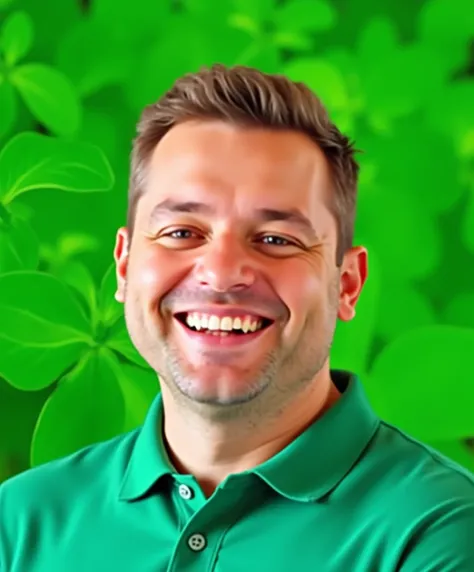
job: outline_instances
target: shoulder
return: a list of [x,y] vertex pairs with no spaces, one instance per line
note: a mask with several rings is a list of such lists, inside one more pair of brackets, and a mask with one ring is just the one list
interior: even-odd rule
[[378,467],[383,485],[385,517],[396,531],[398,538],[400,571],[433,570],[460,572],[474,569],[474,474],[429,446],[411,437],[390,424],[382,422],[377,438],[378,442],[373,451],[375,455],[374,467]]
[[72,454],[25,471],[3,482],[0,486],[0,518],[2,522],[2,532],[8,531],[9,527],[20,526],[28,520],[57,507],[70,506],[72,498],[76,502],[83,502],[87,496],[91,501],[94,495],[103,494],[106,488],[113,488],[114,481],[118,482],[123,474],[137,435],[137,429],[128,433],[120,435],[109,440],[88,446]]
[[382,421],[375,445],[371,452],[375,464],[385,468],[393,481],[394,490],[399,492],[401,487],[407,492],[414,492],[421,502],[426,498],[429,503],[436,498],[452,497],[454,493],[462,494],[470,498],[474,498],[474,474],[467,469],[428,445],[412,437],[394,426]]

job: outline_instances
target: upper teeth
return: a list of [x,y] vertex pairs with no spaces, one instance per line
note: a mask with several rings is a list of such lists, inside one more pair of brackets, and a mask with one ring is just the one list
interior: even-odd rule
[[188,313],[186,316],[186,322],[190,327],[194,327],[198,330],[202,329],[230,331],[237,329],[242,330],[245,334],[249,331],[254,332],[262,326],[262,320],[249,316],[235,317],[235,318],[227,316],[223,317],[219,317],[215,315],[211,315],[195,313]]

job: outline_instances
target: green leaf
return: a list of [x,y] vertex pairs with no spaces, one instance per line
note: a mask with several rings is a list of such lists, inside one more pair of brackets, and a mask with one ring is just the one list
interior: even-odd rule
[[233,7],[230,2],[224,2],[216,3],[215,0],[182,0],[181,2],[182,8],[187,14],[201,18],[205,18],[210,23],[217,28],[218,25],[225,27],[221,24],[227,20],[233,10]]
[[[385,136],[373,137],[364,142],[359,140],[359,144],[374,163],[376,168],[375,184],[381,197],[394,193],[404,200],[408,196],[406,208],[408,218],[412,219],[409,209],[413,199],[420,207],[431,215],[444,212],[452,208],[462,196],[463,189],[458,180],[459,163],[457,159],[451,142],[443,136],[434,136],[426,126],[409,116],[398,120],[390,133]],[[397,232],[404,228],[402,224]],[[433,160],[438,157],[442,160]]]
[[311,50],[313,43],[311,38],[309,34],[300,33],[294,32],[283,31],[272,34],[272,41],[277,47],[285,49],[290,49],[296,51],[307,51]]
[[309,58],[299,58],[291,61],[283,67],[282,73],[295,81],[300,81],[306,83],[311,90],[321,99],[323,103],[330,113],[336,111],[346,108],[348,105],[348,97],[344,78],[338,69],[323,59]]
[[[422,44],[401,45],[398,41],[395,25],[386,18],[376,17],[371,20],[363,30],[357,44],[357,66],[365,96],[365,105],[372,121],[406,115],[420,108],[431,100],[442,88],[446,73],[437,63],[437,54]],[[390,68],[390,74],[385,73]]]
[[280,51],[277,46],[271,43],[267,39],[263,39],[253,43],[245,51],[244,50],[234,62],[238,64],[256,68],[266,73],[279,73],[282,65]]
[[69,373],[61,379],[57,388],[47,400],[40,414],[33,436],[31,451],[31,464],[34,466],[69,455],[89,445],[111,439],[120,433],[124,423],[125,409],[123,396],[115,373],[101,350],[89,354]]
[[[392,276],[393,268],[397,268],[398,281],[426,278],[431,274],[439,263],[441,255],[441,238],[439,234],[437,221],[421,202],[416,195],[408,195],[401,189],[395,189],[387,184],[375,188],[367,186],[361,189],[358,210],[358,222],[364,245],[378,253],[384,282]],[[379,213],[390,213],[390,216],[381,217]]]
[[[369,114],[386,116],[392,118],[410,114],[419,109],[435,94],[441,91],[445,77],[445,73],[437,64],[436,56],[428,48],[418,45],[412,45],[398,48],[382,58],[380,53],[374,54],[369,66],[361,68],[361,76],[366,98],[366,108]],[[387,69],[391,70],[389,74],[385,73]]]
[[[395,24],[385,17],[375,17],[369,21],[360,34],[356,45],[357,61],[356,66],[364,93],[365,107],[372,125],[386,121],[390,118],[405,115],[419,108],[439,91],[445,78],[445,72],[437,64],[437,55],[424,45],[416,44],[404,46],[399,43]],[[390,74],[385,73],[390,68]]]
[[17,62],[27,55],[30,50],[33,40],[33,23],[30,16],[24,11],[18,11],[9,15],[2,27],[0,34],[1,40],[0,45],[4,55],[5,62],[9,67],[17,64]]
[[446,300],[447,304],[443,314],[444,321],[449,324],[464,327],[474,328],[474,291],[470,292],[459,293],[452,297],[450,297]]
[[16,120],[18,111],[18,105],[17,96],[13,87],[8,81],[0,82],[0,138],[1,138],[9,134]]
[[99,249],[99,242],[97,237],[83,233],[68,233],[62,235],[59,241],[58,251],[61,260],[66,261],[80,254],[93,251]]
[[[474,157],[474,128],[471,128],[468,132],[464,134],[464,135],[459,143],[459,153],[462,158],[470,158]],[[470,167],[466,165],[466,169],[463,173],[463,166],[461,166],[461,171],[460,178],[463,182],[468,184],[470,188],[474,188],[474,170],[472,164]]]
[[[196,71],[203,66],[209,66],[215,63],[217,53],[219,56],[219,62],[226,64],[242,63],[239,55],[247,48],[249,41],[248,35],[237,29],[218,25],[213,27],[196,18],[186,17],[182,14],[176,14],[169,21],[169,26],[154,40],[137,61],[132,73],[125,87],[127,99],[136,113],[141,113],[143,106],[156,100],[158,96],[171,87],[172,83],[180,76],[191,71]],[[182,42],[182,38],[186,38],[186,42]],[[174,54],[171,59],[168,54]],[[155,73],[158,68],[160,73]],[[189,49],[190,44],[193,48]]]
[[107,37],[112,36],[116,44],[121,44],[133,53],[137,53],[157,37],[161,36],[166,31],[173,28],[171,3],[152,0],[135,0],[131,2],[118,2],[114,0],[95,0],[91,3],[89,11],[92,20],[108,29]]
[[42,62],[53,62],[59,41],[62,36],[68,33],[71,27],[75,22],[84,17],[84,8],[78,0],[47,0],[47,2],[38,2],[38,0],[22,0],[17,2],[31,17],[34,23],[35,31],[35,38],[33,52],[31,60]]
[[379,313],[377,327],[377,333],[385,342],[389,342],[394,339],[410,330],[424,326],[430,326],[436,324],[437,320],[437,315],[427,296],[422,294],[415,286],[409,283],[398,279],[394,276],[386,276],[383,287],[380,292],[380,307],[384,309]]
[[129,119],[128,114],[123,112],[123,103],[116,102],[116,109],[111,109],[107,112],[96,109],[92,106],[88,106],[85,111],[81,128],[77,135],[77,140],[88,141],[93,141],[107,156],[111,164],[115,165],[116,174],[120,178],[119,170],[128,177],[128,149],[124,149],[123,145],[123,141],[127,136],[127,125],[133,124],[133,117]]
[[448,45],[453,42],[458,43],[466,43],[471,39],[474,34],[474,12],[471,0],[432,0],[422,4],[419,14],[419,23],[418,28],[420,37],[425,41],[435,45]]
[[386,58],[391,56],[396,50],[398,46],[398,42],[397,31],[394,23],[385,17],[374,17],[363,28],[357,40],[356,48],[357,56],[360,66],[362,70],[373,67],[375,63],[383,62]]
[[474,366],[474,329],[449,326],[436,325],[412,330],[401,336],[385,347],[375,360],[369,376],[365,384],[373,406],[383,419],[399,427],[416,438],[427,442],[457,440],[474,435],[474,417],[473,413],[474,385],[470,372]]
[[150,366],[136,349],[131,340],[126,325],[124,316],[121,316],[117,321],[110,329],[107,333],[106,347],[107,347],[117,352],[126,358],[131,362],[144,368],[149,368]]
[[59,68],[72,81],[81,97],[88,96],[107,86],[124,82],[128,77],[133,65],[133,52],[122,42],[118,42],[112,37],[108,28],[103,23],[92,20],[82,20],[63,38],[58,50],[57,64]]
[[349,96],[348,106],[359,111],[362,107],[361,102],[362,97],[359,73],[357,62],[356,55],[348,49],[341,47],[329,48],[325,53],[325,60],[337,69],[343,75]]
[[71,81],[62,73],[44,64],[31,63],[19,66],[13,70],[10,77],[12,82],[18,89],[26,105],[35,118],[42,123],[56,135],[70,136],[75,134],[80,126],[82,110],[80,102]]
[[15,2],[15,0],[0,0],[0,10],[6,8]]
[[51,392],[50,388],[39,391],[22,391],[13,387],[0,377],[0,407],[1,411],[0,420],[0,435],[7,437],[0,440],[0,449],[15,459],[15,465],[19,465],[12,475],[29,468],[31,440],[35,424],[44,402]]
[[0,335],[0,375],[12,386],[23,391],[36,391],[46,388],[54,382],[67,370],[77,362],[83,352],[87,350],[88,346],[85,342],[72,343],[68,345],[49,347],[46,352],[43,348],[26,346],[12,341]]
[[91,318],[96,315],[97,307],[95,283],[91,274],[87,267],[81,262],[73,260],[69,260],[55,268],[54,274],[60,279],[79,293],[82,298],[86,303]]
[[127,432],[134,429],[143,423],[150,406],[160,390],[157,373],[149,367],[144,369],[124,363],[119,363],[115,355],[111,352],[104,352],[104,359],[107,359],[114,370],[121,388],[124,397],[125,405],[125,420],[123,432]]
[[227,22],[230,28],[234,28],[245,32],[252,37],[256,39],[261,36],[261,32],[259,23],[247,15],[239,13],[234,13],[228,16]]
[[326,31],[331,29],[335,26],[337,17],[336,11],[330,3],[324,0],[290,0],[277,8],[274,18],[275,24],[281,29],[295,31],[299,32],[304,31]]
[[16,217],[29,222],[31,221],[35,214],[34,209],[29,205],[24,204],[20,200],[14,201],[16,202],[8,204],[8,210],[11,216]]
[[28,271],[18,271],[0,275],[0,314],[2,318],[0,328],[0,337],[4,337],[12,341],[37,348],[41,351],[78,342],[90,343],[92,339],[91,325],[78,302],[70,291],[68,286],[55,277],[42,272]]
[[371,251],[368,256],[368,277],[363,288],[356,306],[356,315],[349,323],[338,320],[331,352],[331,362],[335,368],[357,371],[359,375],[363,378],[368,366],[368,358],[374,339],[375,327],[379,313],[379,300],[381,288],[380,277],[376,255]]
[[474,13],[471,0],[431,0],[420,5],[417,35],[430,51],[437,56],[437,67],[448,74],[455,73],[469,65],[469,52],[467,46],[474,34]]
[[232,5],[236,12],[237,13],[244,15],[255,21],[260,23],[273,19],[276,4],[276,0],[260,0],[257,2],[254,0],[232,0]]
[[0,221],[0,274],[13,271],[22,270],[35,270],[39,262],[39,241],[37,236],[30,224],[26,221],[16,217],[12,217],[9,224],[5,224]]
[[84,233],[66,233],[61,236],[54,246],[52,246],[44,242],[40,246],[40,257],[46,263],[49,270],[54,274],[61,271],[62,267],[77,255],[96,250],[99,248],[99,242],[97,238]]
[[45,188],[78,192],[105,191],[111,188],[114,180],[110,165],[101,151],[95,146],[84,143],[60,140],[36,133],[25,132],[17,135],[8,142],[0,153],[0,200],[5,205],[19,195],[28,191]]
[[105,327],[109,327],[116,323],[120,316],[123,316],[123,305],[115,300],[115,294],[117,290],[116,265],[113,262],[109,267],[104,275],[99,291],[98,302],[99,318]]
[[[474,80],[464,80],[449,83],[442,92],[431,94],[431,99],[427,101],[425,110],[427,126],[435,130],[453,142],[460,157],[466,154],[464,150],[466,139],[469,138],[474,131],[474,106],[472,103],[474,100]],[[469,154],[474,157],[474,150]]]
[[467,206],[466,211],[464,218],[462,222],[462,233],[463,241],[469,251],[474,253],[474,191],[472,192]]

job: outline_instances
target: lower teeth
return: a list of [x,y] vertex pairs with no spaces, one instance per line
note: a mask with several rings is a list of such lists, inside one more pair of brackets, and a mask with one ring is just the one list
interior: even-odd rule
[[[241,336],[247,334],[243,332],[236,333],[238,332],[234,332],[215,330],[199,330],[193,329],[193,331],[199,332],[204,334],[217,336],[224,337],[225,337],[232,333],[234,335],[239,335]],[[249,334],[254,332],[250,331],[246,332]]]

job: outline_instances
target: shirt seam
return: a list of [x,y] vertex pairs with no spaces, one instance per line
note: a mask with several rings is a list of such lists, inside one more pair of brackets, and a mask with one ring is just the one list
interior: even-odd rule
[[451,461],[453,465],[441,457],[442,454],[429,446],[412,437],[397,427],[392,425],[389,423],[382,420],[380,421],[385,427],[394,431],[403,438],[421,449],[430,456],[433,461],[463,477],[474,487],[474,477],[467,468],[465,468],[453,461]]

